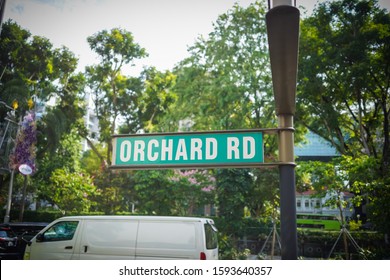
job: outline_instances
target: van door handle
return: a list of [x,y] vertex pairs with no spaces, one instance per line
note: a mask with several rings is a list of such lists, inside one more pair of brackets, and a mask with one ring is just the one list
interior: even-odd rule
[[73,246],[66,246],[65,249],[73,249]]
[[84,253],[86,253],[88,248],[88,246],[84,246]]

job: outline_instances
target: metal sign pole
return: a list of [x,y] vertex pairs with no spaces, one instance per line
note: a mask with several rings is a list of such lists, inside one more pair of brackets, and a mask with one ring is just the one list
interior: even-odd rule
[[294,134],[293,119],[295,112],[295,101],[298,55],[299,23],[299,10],[292,6],[292,0],[276,0],[271,2],[270,9],[266,15],[266,20],[272,75],[276,112],[279,122],[279,151],[280,195],[281,231],[282,259],[291,260],[297,259],[297,247],[296,210],[295,187],[294,139]]
[[12,194],[13,184],[15,171],[16,170],[12,169],[11,174],[9,186],[8,199],[7,198],[6,212],[4,218],[4,223],[9,223],[10,221],[10,213],[12,201]]

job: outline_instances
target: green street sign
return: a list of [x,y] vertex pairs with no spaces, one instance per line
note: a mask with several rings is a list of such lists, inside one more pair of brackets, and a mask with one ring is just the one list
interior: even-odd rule
[[263,132],[255,130],[239,130],[237,131],[195,132],[186,133],[154,134],[116,135],[112,139],[113,149],[112,168],[123,169],[143,169],[166,168],[203,168],[226,167],[254,167],[259,165],[264,162],[263,151]]

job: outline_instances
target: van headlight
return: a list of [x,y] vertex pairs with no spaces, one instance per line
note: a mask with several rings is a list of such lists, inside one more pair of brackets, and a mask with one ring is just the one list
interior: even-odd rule
[[30,260],[30,252],[25,252],[23,258],[25,260]]

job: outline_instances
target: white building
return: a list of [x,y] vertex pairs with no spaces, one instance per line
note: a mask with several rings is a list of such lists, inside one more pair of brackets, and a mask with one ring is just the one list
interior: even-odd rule
[[[296,192],[296,212],[299,213],[327,214],[333,215],[340,216],[339,208],[333,207],[325,206],[326,202],[335,195],[329,192],[323,197],[316,197],[316,192],[312,190],[309,190],[302,193]],[[352,204],[350,200],[354,195],[348,192],[341,192],[341,200],[347,201],[347,206],[343,210],[343,216],[348,219],[352,217],[353,213],[353,209]]]
[[[92,141],[98,141],[100,133],[99,126],[99,121],[96,114],[94,107],[93,101],[91,95],[88,93],[85,99],[86,99],[87,105],[86,115],[84,117],[85,124],[88,131],[89,139]],[[89,146],[86,140],[83,141],[83,146],[82,150],[86,152],[89,148]]]

